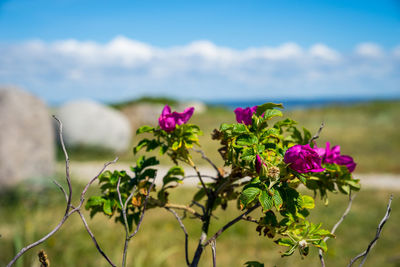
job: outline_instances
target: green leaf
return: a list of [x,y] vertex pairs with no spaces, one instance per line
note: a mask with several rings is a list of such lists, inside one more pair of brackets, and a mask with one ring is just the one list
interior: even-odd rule
[[86,209],[89,209],[90,207],[103,205],[103,204],[105,200],[106,199],[104,199],[100,196],[94,196],[90,197],[87,201],[87,202],[85,206]]
[[282,112],[280,110],[274,109],[269,109],[265,111],[264,118],[268,120],[274,117],[279,116],[283,116]]
[[223,123],[220,127],[220,131],[226,131],[232,128],[233,126],[234,125],[230,124]]
[[242,156],[241,154],[241,159],[247,161],[252,161],[254,160],[256,156],[254,152],[254,149],[250,147],[251,148],[247,148],[243,149]]
[[241,123],[237,123],[239,124],[233,124],[232,133],[236,135],[248,132],[248,131],[247,127],[243,124]]
[[322,240],[317,240],[319,241],[315,241],[310,244],[312,244],[316,247],[320,248],[325,252],[327,252],[328,248],[326,242]]
[[278,211],[279,211],[283,203],[282,197],[281,196],[278,190],[274,189],[273,190],[273,194],[272,198],[274,202],[274,205]]
[[174,166],[170,168],[167,174],[167,176],[170,175],[177,175],[184,176],[185,173],[183,168],[180,166]]
[[262,207],[264,212],[270,210],[273,206],[273,201],[272,196],[269,195],[267,191],[262,191],[260,195],[259,196],[259,201]]
[[177,141],[175,141],[172,146],[173,151],[174,150],[177,150],[180,146],[181,143]]
[[258,139],[255,135],[251,134],[244,134],[240,136],[239,136],[236,141],[236,144],[242,146],[250,146],[258,143]]
[[266,104],[263,104],[257,107],[256,114],[256,116],[259,116],[263,114],[266,110],[275,108],[279,108],[283,109],[284,108],[282,104],[268,103],[264,103]]
[[310,196],[306,195],[302,195],[301,198],[301,200],[299,204],[302,208],[311,209],[313,209],[315,207],[315,203],[313,198]]
[[148,132],[152,132],[154,131],[154,127],[149,126],[145,125],[137,129],[136,133],[137,135],[143,133]]
[[112,215],[112,206],[113,200],[109,199],[107,199],[104,201],[103,208],[103,212],[108,215]]
[[291,247],[297,244],[289,238],[281,238],[275,241],[275,243],[277,243],[279,245],[284,246]]
[[246,267],[264,267],[264,264],[257,261],[248,261],[245,263]]
[[243,205],[245,207],[250,203],[260,194],[261,190],[257,187],[246,187],[242,192],[240,196],[240,201]]

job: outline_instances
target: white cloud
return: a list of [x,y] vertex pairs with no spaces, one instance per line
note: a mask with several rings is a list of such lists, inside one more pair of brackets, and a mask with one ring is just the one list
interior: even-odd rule
[[304,48],[295,43],[286,43],[276,46],[252,47],[240,50],[228,47],[223,47],[206,40],[197,41],[181,46],[161,48],[120,36],[106,43],[99,43],[90,41],[64,40],[49,43],[38,40],[14,44],[0,44],[0,84],[15,84],[20,85],[52,101],[82,97],[91,97],[112,100],[134,97],[143,94],[166,94],[184,97],[219,98],[228,97],[253,98],[251,97],[319,96],[337,94],[348,95],[360,93],[364,90],[376,95],[384,93],[400,94],[400,60],[400,45],[390,52],[394,57],[385,57],[386,52],[377,44],[363,43],[357,46],[352,54],[340,52],[324,44],[316,44],[308,48]]
[[384,53],[381,47],[378,45],[374,43],[362,43],[357,46],[355,50],[355,53],[359,55],[359,56],[371,58],[380,58],[384,56]]
[[310,55],[315,58],[328,61],[335,62],[339,61],[341,59],[341,55],[336,51],[323,44],[316,44],[311,47],[309,51]]

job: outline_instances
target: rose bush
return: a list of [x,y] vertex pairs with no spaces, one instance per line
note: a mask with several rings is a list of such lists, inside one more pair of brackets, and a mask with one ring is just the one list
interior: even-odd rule
[[[203,152],[203,157],[215,170],[215,176],[207,183],[192,158],[192,153],[198,153],[192,146],[200,146],[198,136],[202,133],[198,126],[187,123],[194,112],[193,108],[185,109],[183,113],[172,112],[169,106],[164,107],[157,127],[143,126],[137,130],[137,135],[147,133],[146,137],[140,141],[133,151],[135,155],[144,150],[148,152],[159,149],[159,156],[168,156],[174,164],[163,178],[161,183],[154,186],[157,170],[153,167],[159,163],[156,157],[141,156],[132,168],[133,176],[124,171],[105,172],[100,178],[102,194],[89,198],[86,207],[92,214],[103,213],[132,228],[133,224],[137,224],[145,209],[162,208],[169,210],[178,209],[191,213],[200,226],[202,233],[190,261],[188,244],[185,240],[185,259],[188,266],[197,266],[206,246],[213,244],[220,234],[236,222],[243,221],[253,210],[262,209],[260,215],[250,221],[257,224],[256,231],[260,234],[272,239],[279,245],[289,247],[283,256],[292,255],[297,249],[302,256],[308,255],[310,247],[327,250],[324,238],[333,236],[329,231],[322,228],[320,223],[309,222],[307,218],[314,206],[314,198],[298,190],[300,184],[311,190],[314,196],[318,195],[327,202],[329,191],[347,194],[360,188],[358,180],[353,178],[352,173],[356,165],[350,156],[340,154],[340,147],[336,146],[331,149],[328,142],[325,149],[319,148],[312,142],[311,133],[306,129],[298,130],[296,122],[288,118],[279,120],[282,115],[282,104],[267,103],[259,106],[234,109],[237,123],[229,124],[224,123],[212,133],[212,139],[219,141],[221,146],[218,150],[224,162],[225,171],[212,163]],[[171,203],[169,197],[174,188],[185,182],[186,176],[182,164],[187,165],[195,170],[199,183],[199,187],[190,204]],[[234,204],[242,214],[235,218],[210,237],[209,227],[214,219],[213,213],[218,209],[225,210],[227,206]],[[124,203],[129,200],[125,208],[119,203]],[[126,207],[126,221],[123,211]]]

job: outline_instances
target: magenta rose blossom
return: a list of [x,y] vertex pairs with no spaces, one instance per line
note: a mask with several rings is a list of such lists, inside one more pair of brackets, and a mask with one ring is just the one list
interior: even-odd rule
[[161,128],[162,129],[168,132],[169,132],[173,131],[176,127],[176,125],[180,125],[185,123],[190,119],[193,114],[194,110],[194,107],[187,108],[181,113],[175,112],[171,113],[171,108],[167,105],[165,105],[160,116],[158,120]]
[[257,108],[257,106],[250,107],[248,107],[244,109],[239,107],[234,110],[236,117],[236,121],[239,123],[243,123],[246,125],[251,125],[252,123],[252,115],[256,112]]
[[326,148],[314,148],[314,150],[318,153],[321,158],[323,163],[337,164],[346,166],[351,173],[355,170],[356,164],[353,159],[353,158],[347,155],[340,155],[340,146],[335,146],[331,148],[330,149],[330,144],[328,141],[326,144]]
[[294,170],[300,173],[317,172],[323,172],[325,169],[321,165],[321,159],[317,152],[313,149],[308,145],[296,145],[289,148],[286,152],[284,157],[284,161],[286,164],[290,164],[289,167]]
[[337,164],[346,166],[349,171],[349,172],[353,172],[356,167],[357,164],[354,162],[353,158],[347,155],[340,155],[340,146],[335,146],[331,148],[330,149],[331,144],[328,142],[326,142],[326,148],[322,148],[318,147],[314,148],[314,149],[318,154],[321,158],[323,163]]

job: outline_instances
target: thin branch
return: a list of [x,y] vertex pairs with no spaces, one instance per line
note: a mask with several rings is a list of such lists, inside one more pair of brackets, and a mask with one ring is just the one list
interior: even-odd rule
[[61,121],[54,115],[53,114],[53,118],[58,122],[59,126],[59,139],[65,158],[65,163],[66,179],[68,187],[68,197],[67,204],[66,208],[65,215],[67,215],[71,207],[72,195],[72,189],[70,177],[69,164],[69,158],[65,145],[63,138],[63,125]]
[[325,125],[324,122],[323,123],[322,121],[319,129],[316,134],[312,137],[310,139],[308,143],[310,144],[317,139],[318,139],[321,132]]
[[190,263],[188,253],[188,233],[183,223],[181,218],[180,217],[173,209],[169,208],[166,207],[166,210],[170,211],[175,217],[178,221],[179,224],[185,235],[185,257],[186,263],[189,267],[190,265]]
[[223,176],[220,171],[218,167],[206,156],[204,151],[198,149],[192,148],[192,150],[196,152],[201,154],[202,158],[208,162],[216,171],[218,175],[218,178],[224,177]]
[[188,162],[190,166],[192,166],[196,173],[204,190],[208,197],[211,197],[211,194],[206,186],[204,182],[201,174],[197,167],[194,163],[190,158],[188,158]]
[[111,266],[115,266],[112,262],[100,247],[94,235],[91,231],[86,221],[84,216],[80,210],[77,210],[78,214],[79,214],[82,221],[87,231],[95,245],[97,249],[100,253],[108,262]]
[[351,267],[355,261],[357,261],[359,258],[364,257],[359,265],[359,267],[363,266],[370,251],[375,245],[380,236],[381,233],[384,225],[389,218],[391,211],[391,204],[393,197],[393,195],[391,195],[388,203],[385,215],[379,224],[377,229],[376,234],[374,238],[369,244],[366,250],[361,253],[352,259],[351,260],[348,266],[349,267]]
[[[341,217],[338,221],[333,227],[331,231],[332,234],[334,234],[336,230],[343,221],[350,211],[351,209],[352,203],[356,195],[353,195],[353,197],[350,190],[348,206],[345,211]],[[321,264],[322,267],[325,267],[325,262],[323,256],[323,250],[321,249],[319,249],[319,257]],[[323,239],[324,243],[325,242],[330,238],[328,236]]]
[[157,180],[154,178],[151,185],[150,186],[146,197],[143,206],[143,210],[140,218],[136,228],[134,232],[130,235],[129,234],[129,239],[130,239],[136,235],[140,227],[143,220],[146,209],[147,204],[150,194],[150,193],[152,189],[155,184],[155,180]]
[[219,237],[223,232],[236,223],[241,220],[247,215],[259,207],[260,205],[258,202],[257,204],[247,210],[247,211],[240,215],[235,218],[229,222],[221,228],[209,239],[204,243],[204,247],[208,245]]
[[188,212],[194,215],[199,218],[201,218],[204,216],[200,214],[195,210],[190,207],[184,205],[168,203],[163,207],[168,208],[170,208],[183,210]]
[[[188,176],[184,176],[182,179],[182,180],[188,178],[198,178],[198,175],[186,175]],[[213,180],[217,180],[218,179],[213,176],[209,175],[202,175],[202,177],[207,178],[209,178]]]
[[66,201],[67,203],[68,201],[68,196],[65,190],[62,186],[63,185],[59,184],[56,180],[53,180],[53,183],[61,190],[65,197]]
[[[85,187],[81,194],[81,199],[78,207],[74,208],[71,204],[72,198],[72,187],[70,178],[69,163],[69,159],[67,151],[64,142],[62,132],[62,123],[57,117],[53,116],[59,125],[59,138],[64,154],[65,158],[66,172],[66,179],[68,187],[68,194],[62,186],[58,182],[54,181],[54,182],[60,189],[64,195],[67,201],[66,210],[63,217],[56,227],[46,235],[44,237],[33,243],[28,245],[20,250],[14,258],[8,263],[7,267],[11,267],[23,254],[32,248],[44,242],[58,231],[65,222],[73,213],[78,212],[81,216],[86,228],[93,239],[94,237],[89,228],[84,218],[81,214],[80,209],[84,201],[84,196],[90,185],[93,183],[109,164],[114,163],[117,159],[117,158],[112,162],[106,163],[103,168],[98,175],[91,180]],[[96,246],[99,251],[105,258],[109,262],[111,266],[115,266],[111,261],[100,248],[94,238]]]
[[80,202],[77,208],[80,209],[85,199],[84,197],[88,189],[93,182],[98,179],[98,178],[104,171],[109,165],[114,164],[118,161],[118,157],[117,156],[114,160],[109,162],[105,163],[103,167],[95,177],[91,179],[87,185],[86,185],[81,194],[80,201]]
[[190,205],[195,205],[201,208],[203,213],[204,215],[205,213],[205,209],[204,205],[201,204],[193,200],[192,199],[192,204]]
[[213,240],[211,243],[212,256],[213,260],[213,267],[216,267],[216,240]]

